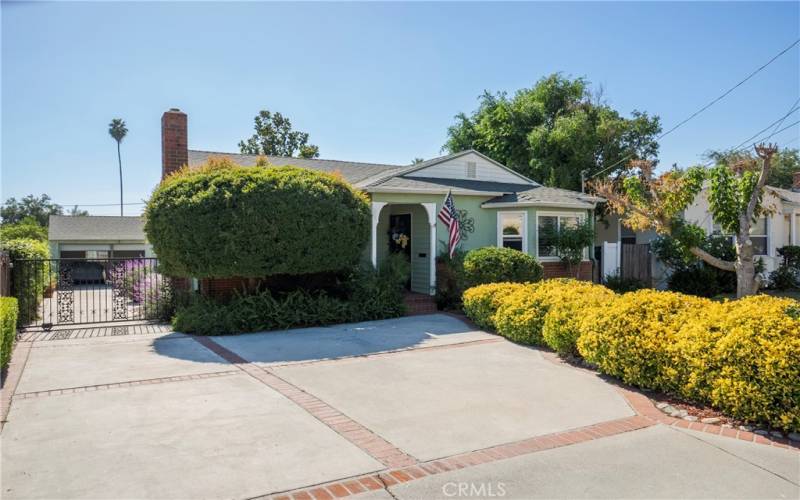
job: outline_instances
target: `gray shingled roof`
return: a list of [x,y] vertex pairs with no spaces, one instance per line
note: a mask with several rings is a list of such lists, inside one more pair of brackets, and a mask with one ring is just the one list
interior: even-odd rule
[[[270,164],[278,166],[291,165],[327,172],[339,172],[345,180],[354,185],[368,179],[408,168],[408,166],[344,161],[320,159],[309,159],[275,156],[264,156]],[[196,167],[206,162],[211,156],[227,158],[239,165],[246,166],[255,166],[257,160],[260,156],[254,155],[188,150],[189,167]]]
[[596,203],[604,200],[600,198],[573,191],[557,188],[538,186],[533,188],[496,197],[484,203],[483,206],[490,206],[494,204],[503,203],[546,204],[556,204],[575,205],[587,208],[593,208]]
[[792,203],[800,204],[800,192],[771,186],[766,186],[766,188],[771,190],[780,198],[785,201]]
[[138,241],[145,242],[146,238],[143,230],[144,222],[140,216],[68,216],[50,215],[49,220],[49,240],[54,241]]

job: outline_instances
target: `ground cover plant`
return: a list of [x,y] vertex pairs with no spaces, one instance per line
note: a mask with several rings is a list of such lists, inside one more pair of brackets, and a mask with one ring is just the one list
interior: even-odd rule
[[547,346],[566,356],[578,356],[601,372],[638,387],[656,390],[689,402],[711,406],[736,419],[792,432],[800,429],[800,302],[791,298],[757,295],[735,300],[716,301],[684,294],[646,289],[618,295],[602,286],[573,280],[547,280],[532,284],[498,283],[471,288],[464,292],[464,311],[476,323],[520,343]]

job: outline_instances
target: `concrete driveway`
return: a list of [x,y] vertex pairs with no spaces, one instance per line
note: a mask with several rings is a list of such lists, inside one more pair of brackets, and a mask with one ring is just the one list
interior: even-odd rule
[[800,455],[796,450],[664,425],[642,414],[642,402],[592,373],[556,362],[552,355],[506,342],[444,314],[347,325],[235,336],[197,338],[176,333],[26,342],[15,352],[15,366],[24,365],[2,433],[2,498],[248,498],[259,497],[330,498],[357,494],[363,498],[593,498],[604,497],[657,498],[799,498]]

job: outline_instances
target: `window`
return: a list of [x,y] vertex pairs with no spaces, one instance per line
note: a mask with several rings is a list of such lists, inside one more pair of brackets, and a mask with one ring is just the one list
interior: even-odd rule
[[[768,232],[767,227],[768,225],[766,217],[761,217],[752,224],[749,232],[751,241],[754,249],[754,255],[768,255]],[[729,239],[732,245],[735,244],[735,235],[725,233],[719,224],[714,221],[712,228],[712,235],[724,236]]]
[[547,257],[556,258],[558,255],[553,245],[552,238],[552,233],[563,227],[572,227],[576,226],[582,221],[583,217],[578,215],[566,214],[556,214],[550,215],[538,215],[537,232],[537,239],[538,243],[537,247],[538,257]]
[[527,253],[527,239],[526,235],[527,217],[527,212],[498,212],[498,246],[515,249]]

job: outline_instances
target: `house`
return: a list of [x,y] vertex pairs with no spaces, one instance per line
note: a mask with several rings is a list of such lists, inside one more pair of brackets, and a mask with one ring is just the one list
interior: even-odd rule
[[[648,253],[650,244],[658,235],[653,231],[643,231],[635,232],[625,227],[617,214],[609,214],[599,218],[596,227],[596,242],[595,257],[600,264],[602,275],[619,274],[632,277],[649,276],[649,284],[657,288],[664,288],[670,271],[651,252],[645,263],[640,264],[635,261],[636,255]],[[779,266],[782,260],[778,252],[781,247],[789,245],[800,245],[800,171],[794,174],[793,189],[784,189],[766,185],[762,205],[767,209],[767,213],[759,218],[752,227],[750,232],[756,255],[764,264],[766,273],[773,271]],[[715,223],[709,209],[708,188],[704,188],[682,214],[684,219],[703,228],[706,233],[727,236],[734,242],[734,235],[724,235],[719,225]]]
[[49,219],[48,237],[51,257],[56,258],[96,259],[153,257],[152,247],[147,243],[143,228],[143,219],[138,216],[73,216],[51,215]]
[[[795,172],[793,179],[793,186],[791,190],[769,186],[765,186],[762,204],[767,213],[761,216],[752,226],[750,232],[750,238],[753,243],[757,260],[761,259],[765,266],[765,272],[769,273],[777,268],[782,260],[777,251],[781,247],[789,245],[800,245],[800,172]],[[684,212],[684,218],[688,221],[696,224],[705,229],[706,233],[727,236],[733,241],[734,235],[725,235],[709,211],[708,192],[707,187],[696,197],[694,201]]]
[[[355,187],[367,193],[371,201],[372,215],[370,244],[364,255],[376,266],[391,252],[405,252],[411,261],[411,291],[433,295],[436,283],[436,256],[445,252],[448,230],[436,217],[448,192],[452,194],[464,228],[460,249],[467,250],[487,246],[510,247],[537,257],[543,264],[546,277],[566,276],[566,269],[542,234],[544,227],[556,227],[584,220],[594,221],[594,208],[601,199],[577,192],[543,186],[476,151],[469,150],[436,158],[413,165],[396,165],[329,160],[292,158],[268,156],[267,161],[274,166],[293,165],[326,172],[336,172]],[[196,167],[213,156],[225,157],[242,166],[255,166],[258,156],[194,150],[188,150],[187,115],[175,108],[162,115],[162,178],[186,165]],[[578,275],[583,279],[592,279],[592,264],[588,247]]]

